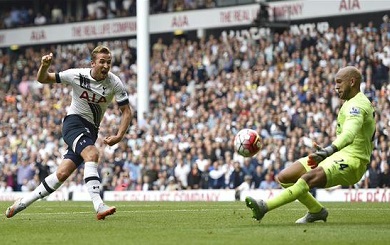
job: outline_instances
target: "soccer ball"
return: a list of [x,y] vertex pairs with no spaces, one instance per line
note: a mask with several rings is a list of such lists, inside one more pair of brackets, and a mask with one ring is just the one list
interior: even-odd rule
[[259,151],[261,147],[261,139],[258,133],[254,130],[246,128],[239,131],[236,135],[234,139],[234,145],[236,152],[240,155],[244,157],[251,157],[257,154]]

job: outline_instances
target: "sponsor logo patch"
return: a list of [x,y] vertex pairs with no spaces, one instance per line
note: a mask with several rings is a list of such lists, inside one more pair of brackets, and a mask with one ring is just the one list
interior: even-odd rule
[[350,112],[349,111],[350,115],[351,115],[355,116],[360,114],[360,109],[356,107],[351,107]]

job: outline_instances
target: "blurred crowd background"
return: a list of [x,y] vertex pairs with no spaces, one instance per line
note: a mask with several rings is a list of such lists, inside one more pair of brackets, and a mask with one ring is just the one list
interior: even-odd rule
[[[136,16],[136,0],[55,0],[57,1],[45,0],[34,1],[26,0],[18,0],[18,4],[9,4],[10,0],[0,2],[1,11],[0,12],[0,29],[4,29],[33,26],[41,25],[69,23],[73,22],[98,20],[134,16]],[[149,0],[150,6],[149,5],[150,14],[154,14],[175,12],[218,7],[218,2],[222,2],[219,5],[226,5],[222,1],[208,0]],[[254,3],[254,0],[241,0],[240,3]]]
[[[104,190],[126,191],[130,190],[231,189],[238,189],[244,181],[252,189],[279,188],[274,178],[280,171],[298,158],[312,152],[312,140],[325,147],[335,139],[336,117],[341,104],[334,90],[334,77],[339,68],[348,65],[356,66],[363,74],[361,89],[376,108],[377,126],[374,151],[366,174],[354,188],[367,188],[390,187],[390,142],[389,138],[390,120],[390,86],[389,79],[390,57],[390,29],[384,17],[384,22],[376,27],[372,22],[350,23],[348,27],[331,26],[324,33],[303,31],[297,34],[287,31],[266,36],[259,39],[218,36],[211,35],[201,39],[188,39],[184,37],[156,40],[151,47],[149,88],[150,92],[150,112],[144,115],[145,120],[139,122],[134,118],[126,136],[118,145],[110,147],[103,144],[102,139],[116,132],[119,124],[119,116],[115,104],[107,110],[101,126],[97,145],[100,150],[100,174]],[[135,52],[128,39],[60,45],[50,45],[22,48],[16,51],[0,50],[0,191],[31,191],[48,175],[56,169],[66,148],[61,136],[61,123],[70,103],[70,89],[60,84],[42,85],[36,82],[36,74],[42,55],[52,52],[54,57],[50,71],[61,71],[69,68],[90,66],[90,51],[98,44],[105,44],[112,50],[113,60],[112,72],[118,75],[127,86],[131,105],[136,109],[137,97],[136,83],[137,73]],[[263,148],[255,157],[244,159],[234,152],[233,139],[238,130],[248,127],[256,130],[262,136]],[[165,8],[159,3],[180,2],[184,4],[182,8],[194,8],[187,3],[204,3],[204,8],[213,1],[184,1],[150,1],[157,5],[150,9],[155,12],[177,11],[177,7]],[[83,165],[62,186],[70,191],[83,189]],[[12,10],[1,9],[2,28],[17,27],[21,23],[9,25],[6,16],[12,17]],[[113,1],[122,4],[112,17],[120,17],[125,4],[132,6],[134,1]],[[45,13],[47,21],[54,22],[52,15]],[[24,25],[31,25],[34,21],[30,18]],[[87,14],[85,18],[100,18]],[[61,18],[60,23],[72,20]]]

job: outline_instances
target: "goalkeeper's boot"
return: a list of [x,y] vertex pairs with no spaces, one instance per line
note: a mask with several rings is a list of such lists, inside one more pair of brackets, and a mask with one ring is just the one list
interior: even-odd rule
[[328,211],[324,208],[322,208],[320,212],[316,213],[312,213],[308,212],[306,215],[299,219],[294,223],[299,224],[301,224],[312,223],[316,221],[322,220],[322,221],[326,222],[328,215]]
[[253,198],[251,197],[247,197],[245,198],[246,206],[252,210],[253,214],[253,218],[259,221],[263,218],[268,209],[265,202],[262,200],[257,201]]
[[12,217],[23,210],[27,207],[26,204],[22,203],[21,198],[13,202],[15,203],[6,209],[5,215],[7,218],[11,218]]
[[101,203],[98,208],[97,213],[97,219],[100,220],[104,220],[106,216],[114,214],[116,211],[116,207],[110,207],[107,205],[103,203]]

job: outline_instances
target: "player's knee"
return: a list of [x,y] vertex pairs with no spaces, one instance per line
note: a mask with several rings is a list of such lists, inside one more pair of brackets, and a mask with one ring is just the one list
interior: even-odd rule
[[280,185],[281,186],[284,188],[290,187],[290,186],[294,184],[290,182],[285,178],[286,177],[280,174],[282,173],[279,173],[275,178],[275,179]]
[[76,163],[75,163],[74,159],[65,157],[63,160],[56,170],[56,175],[58,179],[60,182],[64,182],[73,172],[77,167]]
[[290,183],[282,182],[279,180],[278,181],[280,186],[284,188],[286,188],[291,186],[295,183]]
[[66,181],[68,177],[69,177],[72,172],[68,170],[63,168],[58,168],[56,172],[58,180],[61,182],[62,182]]
[[76,145],[75,152],[80,155],[81,155],[85,163],[87,161],[92,161],[96,162],[98,160],[99,154],[98,150],[94,144],[94,141],[90,138],[86,136],[82,136],[78,141]]
[[81,154],[82,158],[83,156],[84,162],[88,162],[92,161],[94,162],[98,162],[99,157],[99,153],[97,147],[93,145],[89,145],[82,150]]
[[283,184],[289,185],[295,183],[301,176],[307,172],[305,168],[303,166],[299,161],[297,161],[293,163],[293,164],[286,168],[281,171],[277,176],[277,180],[283,187]]
[[301,178],[305,180],[309,187],[312,188],[316,187],[321,188],[325,187],[327,181],[325,172],[324,171],[321,167],[318,167],[310,171],[303,175],[302,176]]
[[275,178],[276,181],[280,183],[278,184],[286,184],[292,182],[294,182],[289,177],[290,175],[288,174],[286,169],[285,169],[281,171]]

